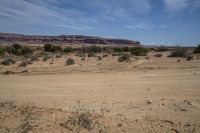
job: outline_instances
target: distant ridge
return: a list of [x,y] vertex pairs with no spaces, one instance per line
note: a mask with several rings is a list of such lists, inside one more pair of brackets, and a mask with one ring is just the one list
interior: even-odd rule
[[125,39],[118,39],[99,37],[94,36],[76,35],[61,35],[57,36],[45,35],[29,35],[10,33],[0,33],[0,42],[18,42],[30,44],[43,44],[47,43],[64,44],[94,44],[111,45],[124,45],[137,46],[141,46],[140,42],[138,41],[129,40]]

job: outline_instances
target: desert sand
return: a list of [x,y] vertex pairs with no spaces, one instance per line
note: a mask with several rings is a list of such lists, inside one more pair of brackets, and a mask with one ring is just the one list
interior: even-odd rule
[[[51,59],[45,62],[39,61],[33,63],[25,68],[17,68],[18,62],[15,65],[7,66],[0,65],[0,73],[9,70],[16,71],[28,70],[28,73],[4,75],[0,74],[0,132],[83,132],[103,132],[114,133],[118,132],[137,133],[165,133],[188,133],[192,132],[196,133],[200,133],[200,60],[194,60],[186,61],[186,59],[180,58],[180,62],[177,62],[177,58],[172,58],[166,57],[168,53],[164,52],[162,58],[154,57],[151,51],[149,58],[143,57],[132,57],[130,62],[117,63],[117,57],[108,56],[101,60],[91,57],[83,61],[78,57],[72,54],[63,56],[53,61],[53,65]],[[81,106],[91,113],[91,117],[93,125],[90,127],[78,126],[69,122],[69,117],[74,115],[73,106],[77,109],[75,114],[83,111]],[[69,57],[74,58],[77,64],[65,67],[65,60]]]

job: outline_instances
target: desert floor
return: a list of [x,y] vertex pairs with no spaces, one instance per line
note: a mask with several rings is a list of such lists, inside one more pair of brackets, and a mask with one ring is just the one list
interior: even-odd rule
[[[46,62],[38,61],[25,68],[17,68],[17,65],[7,66],[0,65],[0,72],[8,70],[19,71],[27,69],[29,73],[20,74],[0,75],[0,132],[66,132],[127,132],[131,133],[146,132],[158,133],[162,132],[187,133],[193,132],[200,133],[200,61],[196,60],[186,61],[186,59],[180,58],[180,62],[177,62],[177,58],[170,58],[166,57],[167,53],[163,53],[163,57],[158,58],[153,56],[154,53],[150,53],[148,58],[142,57],[136,58],[132,57],[131,62],[125,62],[121,63],[117,62],[117,57],[108,56],[99,61],[95,58],[87,58],[86,61],[81,61],[80,58],[73,55],[68,55],[58,59],[55,59],[54,63],[50,65],[51,60]],[[100,116],[92,118],[100,123],[89,128],[79,127],[77,128],[75,124],[70,128],[61,123],[68,121],[74,106],[78,108],[82,106],[93,113]],[[69,57],[75,58],[76,64],[71,66],[65,66],[65,60]]]

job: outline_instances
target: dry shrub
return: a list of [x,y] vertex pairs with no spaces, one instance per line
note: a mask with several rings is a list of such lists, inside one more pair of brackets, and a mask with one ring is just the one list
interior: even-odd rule
[[118,62],[129,62],[130,60],[130,56],[131,58],[130,54],[124,54],[118,58]]
[[97,56],[97,58],[98,60],[102,60],[103,58],[101,56]]
[[94,57],[97,56],[93,53],[88,53],[88,57]]
[[187,51],[187,49],[186,48],[177,46],[177,47],[174,48],[174,49],[169,56],[170,57],[184,57],[182,58],[186,57]]
[[186,56],[187,61],[194,59],[193,58],[193,56],[191,55],[187,55],[187,58]]
[[16,63],[16,61],[12,59],[5,59],[0,63],[3,65],[11,65]]
[[68,58],[66,62],[66,65],[71,65],[75,64],[75,63],[74,59],[70,58]]
[[161,57],[164,56],[160,53],[158,53],[153,56],[157,57]]
[[83,106],[81,106],[79,101],[78,100],[77,105],[73,106],[70,112],[71,112],[70,116],[67,119],[67,120],[61,123],[60,122],[60,126],[65,128],[69,130],[78,132],[82,129],[85,129],[89,131],[99,132],[104,133],[106,132],[106,128],[105,127],[98,119],[103,116],[98,114],[93,111],[91,111],[87,109]]
[[109,55],[105,54],[104,53],[103,58],[108,57],[108,56]]

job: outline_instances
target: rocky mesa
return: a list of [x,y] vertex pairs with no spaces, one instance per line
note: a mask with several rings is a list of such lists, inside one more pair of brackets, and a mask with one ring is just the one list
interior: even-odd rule
[[47,43],[64,44],[94,44],[111,45],[126,45],[135,46],[139,46],[141,45],[139,41],[136,41],[124,39],[120,39],[106,38],[93,36],[75,35],[61,35],[57,36],[41,35],[26,35],[22,34],[4,33],[0,33],[0,42],[7,42],[5,43],[13,42],[17,42],[31,44],[42,44]]

